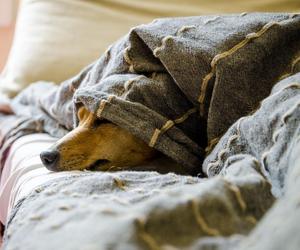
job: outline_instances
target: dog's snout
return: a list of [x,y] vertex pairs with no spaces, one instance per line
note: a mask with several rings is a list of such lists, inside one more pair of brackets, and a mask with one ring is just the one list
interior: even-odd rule
[[51,150],[49,150],[41,152],[40,157],[42,162],[46,167],[48,169],[54,171],[56,170],[56,166],[59,158],[59,152],[54,150],[50,151]]

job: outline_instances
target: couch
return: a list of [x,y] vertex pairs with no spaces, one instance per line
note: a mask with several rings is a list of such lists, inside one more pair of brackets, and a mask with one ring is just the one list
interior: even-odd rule
[[[225,134],[206,158],[202,167],[205,178],[180,175],[172,173],[162,174],[152,171],[158,163],[172,167],[175,161],[164,157],[143,167],[147,172],[122,171],[115,173],[73,172],[51,173],[42,166],[39,159],[39,152],[53,143],[57,138],[41,132],[46,132],[42,127],[39,131],[35,128],[22,136],[18,136],[10,141],[7,137],[13,127],[18,135],[19,124],[24,124],[24,117],[1,116],[2,151],[1,200],[1,222],[6,225],[4,249],[51,249],[55,248],[72,249],[222,249],[298,249],[297,210],[294,205],[298,203],[296,193],[298,182],[299,120],[297,99],[299,86],[297,46],[281,57],[283,63],[272,70],[281,77],[274,76],[268,87],[257,96],[257,102],[263,101],[260,108],[253,114],[248,113],[254,107],[238,112],[220,127],[212,120],[211,127],[219,129],[210,130],[210,139]],[[201,5],[192,1],[187,9],[181,8],[179,3],[172,5],[170,14],[167,2],[160,2],[160,9],[155,1],[140,5],[133,1],[117,1],[113,3],[102,1],[24,1],[21,7],[15,42],[6,68],[1,79],[2,102],[6,102],[31,83],[42,80],[58,84],[78,72],[82,67],[98,58],[108,45],[131,26],[150,21],[155,17],[168,16],[196,15],[218,11],[224,5],[220,2],[217,8],[205,2]],[[254,2],[246,8],[241,4],[224,10],[241,12],[263,8],[259,2]],[[283,6],[292,13],[300,9],[297,3],[290,0],[290,5]],[[102,22],[109,22],[120,30],[111,28],[110,36],[102,37],[108,26]],[[292,44],[297,44],[297,36],[293,37],[292,28],[286,28]],[[289,18],[295,18],[294,28],[295,33],[299,27],[296,14],[290,14]],[[44,37],[30,35],[40,30],[48,30]],[[222,109],[220,102],[216,102],[215,112]],[[41,11],[36,16],[28,14],[37,9]],[[293,214],[290,220],[284,219],[286,213]],[[15,100],[22,104],[22,93]],[[213,15],[206,20],[218,20]],[[267,62],[260,61],[263,70]],[[279,8],[277,4],[273,2],[271,7]],[[52,27],[49,21],[58,22]],[[38,19],[39,27],[33,28]],[[274,233],[279,237],[270,238]],[[94,31],[102,27],[99,33]],[[74,29],[78,32],[66,32]],[[240,17],[248,15],[243,12]],[[249,73],[246,78],[251,79]]]

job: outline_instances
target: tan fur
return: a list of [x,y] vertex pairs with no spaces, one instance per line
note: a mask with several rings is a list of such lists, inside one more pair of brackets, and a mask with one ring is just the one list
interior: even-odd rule
[[93,163],[99,160],[107,160],[110,162],[101,162],[98,167],[93,167],[94,170],[118,170],[125,166],[134,166],[145,162],[155,157],[156,151],[148,146],[147,144],[124,129],[110,122],[98,120],[95,116],[83,107],[78,110],[79,126],[58,141],[50,150],[57,150],[59,153],[59,160],[56,167],[56,171],[71,170],[78,170],[89,169]]

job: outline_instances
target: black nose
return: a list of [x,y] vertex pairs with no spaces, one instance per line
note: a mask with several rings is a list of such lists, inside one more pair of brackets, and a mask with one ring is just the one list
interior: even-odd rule
[[59,152],[54,150],[53,151],[47,150],[49,151],[45,151],[41,152],[40,157],[42,162],[46,167],[48,169],[54,171],[56,170],[56,166],[59,158]]

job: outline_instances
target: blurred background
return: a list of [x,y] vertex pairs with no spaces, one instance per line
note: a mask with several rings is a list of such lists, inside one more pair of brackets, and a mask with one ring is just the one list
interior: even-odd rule
[[0,73],[3,68],[7,58],[11,45],[13,37],[16,15],[19,3],[19,1],[17,0],[0,0]]

